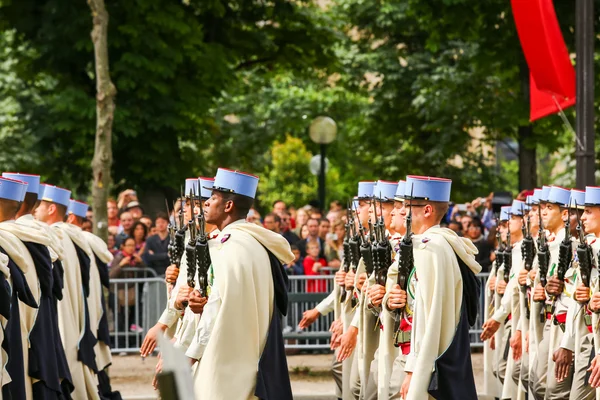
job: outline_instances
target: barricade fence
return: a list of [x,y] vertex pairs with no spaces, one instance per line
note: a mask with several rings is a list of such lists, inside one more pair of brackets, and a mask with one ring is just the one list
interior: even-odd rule
[[[159,319],[165,307],[167,300],[166,284],[163,277],[151,277],[116,279],[111,279],[109,298],[109,326],[112,342],[112,353],[135,353],[139,351],[146,333]],[[281,319],[286,349],[293,350],[328,350],[330,346],[329,340],[331,336],[329,329],[334,317],[333,312],[319,317],[309,328],[301,331],[298,327],[304,312],[312,309],[330,294],[335,284],[333,275],[311,275],[290,276],[288,314]],[[483,272],[477,276],[481,283],[479,311],[476,323],[470,330],[470,340],[472,348],[483,347],[480,337],[482,326],[488,315],[485,309],[485,284],[489,274]]]

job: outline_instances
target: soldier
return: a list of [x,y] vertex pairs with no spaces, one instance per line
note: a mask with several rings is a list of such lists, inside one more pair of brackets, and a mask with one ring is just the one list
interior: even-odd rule
[[[509,209],[502,207],[502,214],[501,221],[508,219],[505,249],[503,256],[503,262],[498,271],[496,291],[501,297],[493,315],[483,326],[483,331],[481,335],[482,340],[486,340],[504,324],[504,332],[500,343],[497,339],[496,344],[501,343],[496,353],[503,363],[499,376],[503,383],[502,398],[507,399],[525,398],[525,389],[519,389],[520,382],[521,334],[517,329],[517,324],[520,320],[520,313],[518,275],[523,266],[521,254],[521,243],[523,239],[523,216],[525,212],[525,203],[515,199]],[[503,282],[501,289],[499,283]]]
[[[29,355],[28,336],[33,327],[38,306],[36,298],[39,298],[37,282],[33,282],[37,285],[31,288],[27,275],[31,275],[32,266],[21,255],[23,245],[17,237],[5,231],[0,231],[0,252],[3,256],[3,265],[8,266],[8,271],[4,270],[3,275],[9,276],[8,282],[11,287],[9,307],[2,303],[3,309],[4,338],[2,347],[6,354],[2,357],[4,361],[2,375],[2,394],[4,398],[27,399],[33,396],[32,382],[28,372]],[[0,221],[4,223],[14,220],[21,203],[24,199],[28,183],[7,178],[0,178]],[[7,300],[5,295],[2,300]]]
[[[530,372],[535,346],[529,346],[529,336],[531,301],[531,279],[527,279],[530,271],[537,267],[536,250],[536,240],[539,228],[538,215],[539,200],[542,190],[536,188],[533,195],[527,197],[526,204],[529,208],[525,216],[526,235],[522,245],[523,269],[519,272],[518,281],[520,287],[519,302],[521,308],[520,315],[520,320],[517,325],[517,335],[521,337],[521,358],[520,379],[522,388],[528,393],[530,393]],[[513,352],[516,344],[513,346]]]
[[[400,399],[400,389],[405,377],[404,369],[407,355],[410,351],[410,338],[412,319],[412,313],[414,309],[414,266],[409,267],[410,274],[407,279],[410,295],[398,285],[399,244],[394,244],[395,255],[394,262],[390,267],[388,271],[386,284],[383,292],[376,287],[371,288],[370,297],[371,302],[376,305],[380,302],[385,305],[381,312],[382,330],[380,337],[377,372],[377,399]],[[400,180],[394,198],[394,208],[391,214],[390,227],[398,234],[397,239],[401,240],[407,232],[406,221],[402,214],[406,181]],[[386,294],[381,299],[380,297],[382,293]],[[391,297],[393,301],[388,301]]]
[[[591,355],[593,351],[592,313],[588,306],[590,298],[590,285],[592,277],[598,276],[592,270],[592,266],[595,261],[593,256],[598,253],[598,245],[595,245],[595,235],[585,236],[583,225],[588,222],[591,229],[594,223],[591,218],[587,219],[590,214],[578,215],[586,206],[586,191],[571,189],[570,210],[575,218],[570,221],[575,228],[575,232],[578,236],[579,242],[573,265],[576,290],[574,294],[575,301],[571,303],[567,315],[565,331],[559,352],[571,352],[570,358],[574,360],[574,365],[566,365],[569,369],[573,366],[573,380],[569,395],[569,399],[593,399],[597,396],[594,388],[590,386],[587,380],[588,369]],[[569,343],[573,343],[574,349],[570,349]]]
[[[541,338],[539,337],[533,377],[534,395],[537,398],[568,398],[572,380],[572,368],[568,368],[572,362],[573,343],[561,343],[563,336],[568,309],[573,301],[571,296],[575,289],[574,283],[573,269],[569,268],[572,257],[572,240],[567,236],[570,232],[565,232],[565,221],[569,218],[568,207],[570,196],[570,191],[553,185],[549,191],[547,197],[539,200],[542,207],[542,226],[549,231],[547,249],[544,248],[545,234],[540,231],[539,247],[538,252],[539,272],[536,276],[533,300],[539,304],[531,311],[534,318],[538,319],[542,311],[546,318]],[[546,254],[550,256],[544,260]]]
[[91,262],[81,247],[74,243],[69,234],[69,227],[64,221],[67,215],[71,192],[65,189],[50,185],[46,185],[39,204],[35,211],[35,218],[49,225],[60,239],[64,252],[62,263],[64,270],[64,281],[63,298],[58,304],[58,316],[60,332],[74,385],[73,398],[99,399],[96,357],[94,350],[97,340],[91,329],[88,302],[90,291],[89,270]]
[[[350,400],[359,398],[361,385],[358,364],[358,355],[353,353],[358,341],[360,313],[355,310],[360,308],[360,298],[362,294],[362,287],[366,279],[364,262],[361,258],[346,275],[343,271],[336,272],[336,283],[343,284],[346,291],[345,301],[342,305],[343,333],[340,340],[340,347],[337,360],[343,362],[343,388],[342,392],[344,400]],[[376,183],[371,181],[361,181],[358,185],[358,199],[357,218],[359,226],[367,227],[369,222],[369,209]]]
[[[385,293],[388,269],[391,264],[393,248],[398,239],[394,236],[394,245],[391,237],[397,233],[391,228],[391,214],[394,209],[394,199],[399,183],[379,180],[376,185],[374,191],[373,205],[369,209],[370,218],[379,233],[374,233],[376,249],[374,255],[373,269],[363,287],[364,296],[360,310],[362,317],[362,328],[358,328],[362,346],[358,348],[362,357],[361,380],[361,398],[368,399],[377,398],[377,367],[379,358],[376,354],[379,344],[381,313],[381,302]],[[377,249],[383,249],[387,256]],[[376,304],[370,301],[375,300]]]
[[99,384],[98,388],[102,398],[117,400],[122,398],[120,393],[112,390],[108,373],[108,369],[112,362],[110,347],[110,338],[103,287],[110,290],[108,264],[114,259],[103,239],[81,229],[89,207],[86,203],[71,199],[69,204],[67,220],[69,235],[74,242],[84,251],[90,261],[90,271],[88,306],[91,331],[97,338],[97,343],[94,348],[97,364],[97,373]]
[[412,210],[412,226],[415,233],[413,240],[417,290],[411,340],[411,349],[405,366],[406,376],[402,385],[401,394],[405,400],[420,399],[430,396],[452,399],[473,399],[477,398],[470,356],[469,325],[475,324],[479,298],[479,282],[475,276],[482,268],[475,260],[476,247],[467,239],[458,237],[455,232],[438,226],[442,218],[447,213],[451,186],[450,179],[413,176],[408,176],[406,180],[404,216],[409,205]]

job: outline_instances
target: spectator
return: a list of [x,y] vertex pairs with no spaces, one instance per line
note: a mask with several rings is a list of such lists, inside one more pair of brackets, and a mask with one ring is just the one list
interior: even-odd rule
[[118,209],[116,201],[112,199],[108,199],[107,203],[108,229],[109,232],[114,235],[117,235],[120,225],[120,220],[118,214]]
[[88,206],[88,209],[86,213],[86,218],[92,225],[94,220],[93,215],[93,210],[91,206]]
[[339,200],[335,200],[330,203],[330,209],[326,217],[332,224],[338,219],[341,217],[342,208],[342,204]]
[[126,211],[130,212],[134,220],[135,221],[139,221],[140,219],[143,215],[143,210],[139,203],[136,201],[132,201],[128,203],[126,207]]
[[254,223],[258,225],[261,225],[261,216],[256,209],[252,208],[251,208],[248,213],[246,220],[247,222]]
[[273,207],[272,212],[278,215],[281,215],[282,212],[287,211],[286,203],[282,200],[277,200],[273,203]]
[[290,217],[290,229],[293,230],[296,228],[296,223],[297,209],[292,205],[291,204],[288,208],[288,210]]
[[121,226],[122,231],[115,238],[117,247],[120,248],[124,241],[128,237],[132,237],[132,229],[134,222],[133,217],[132,219],[131,213],[127,212],[123,212],[120,216]]
[[294,233],[300,237],[302,237],[301,232],[302,227],[307,223],[308,219],[308,214],[306,210],[302,208],[297,210],[296,219],[295,217],[296,223],[296,228],[294,229]]
[[289,212],[285,211],[280,215],[281,222],[280,225],[280,231],[283,237],[292,245],[296,244],[300,239],[295,233],[291,231],[290,227],[291,217]]
[[313,209],[309,214],[311,219],[321,220],[323,217],[322,213],[321,211],[317,209]]
[[[321,269],[327,265],[325,258],[321,257],[319,254],[321,250],[317,242],[312,241],[306,244],[306,249],[307,255],[304,259],[303,263],[304,269],[304,274],[310,276],[321,275]],[[318,279],[311,279],[307,281],[307,292],[312,293],[316,292],[319,293],[326,291],[326,281]]]
[[452,230],[458,234],[459,236],[463,236],[462,230],[462,226],[458,221],[452,220],[448,223],[448,228]]
[[115,256],[118,252],[119,251],[116,245],[115,235],[109,233],[108,237],[107,238],[107,246],[112,255]]
[[302,260],[300,251],[297,246],[291,244],[291,250],[295,257],[293,262],[287,265],[285,265],[285,269],[288,275],[303,275],[304,271],[303,258]]
[[318,236],[323,240],[321,241],[325,242],[330,231],[331,224],[329,220],[325,218],[321,218],[319,221]]
[[309,235],[309,230],[307,225],[305,223],[300,229],[300,236],[301,240],[306,239]]
[[93,229],[92,222],[86,218],[86,219],[83,220],[81,228],[84,231],[92,233],[93,231]]
[[467,232],[469,226],[473,219],[470,215],[462,215],[460,221],[462,229],[461,228],[462,232]]
[[150,231],[153,225],[153,222],[150,216],[143,214],[139,220],[139,221],[143,223],[148,229]]
[[143,259],[146,265],[151,268],[160,276],[165,274],[165,270],[170,264],[168,253],[168,247],[170,239],[168,232],[168,216],[164,213],[159,213],[156,218],[156,234],[148,237],[146,241],[146,247],[143,255]]
[[279,216],[277,214],[273,213],[269,213],[264,217],[263,226],[267,229],[276,233],[280,233],[280,228],[281,220]]
[[[111,265],[109,272],[110,278],[135,278],[140,276],[140,273],[136,271],[129,271],[133,268],[144,268],[144,264],[141,258],[135,251],[136,242],[131,236],[125,239],[120,251],[115,257]],[[144,329],[139,325],[139,319],[136,319],[135,308],[137,298],[136,285],[116,284],[118,305],[119,309],[118,315],[119,315],[118,323],[121,327],[125,325],[125,321],[129,321],[129,329],[133,332],[140,332]]]
[[316,242],[319,247],[319,251],[318,258],[325,258],[324,247],[325,241],[319,237],[319,221],[311,218],[308,221],[306,225],[308,230],[308,235],[305,239],[298,241],[298,247],[300,250],[303,257],[306,257],[307,251],[306,253],[307,243],[312,242]]
[[491,255],[493,247],[488,240],[485,239],[483,235],[483,230],[481,221],[477,218],[473,218],[466,232],[466,236],[471,240],[478,250],[478,254],[475,256],[476,260],[482,267],[482,272],[489,272],[492,261],[491,260]]
[[145,250],[146,239],[148,233],[148,229],[145,224],[139,221],[134,223],[132,230],[132,236],[135,241],[135,249],[136,253],[141,257]]
[[325,254],[328,265],[333,268],[339,268],[343,259],[343,244],[345,232],[345,227],[343,221],[338,220],[333,223],[333,233],[328,233],[326,240]]
[[126,190],[122,192],[118,195],[117,204],[119,210],[123,210],[124,211],[126,207],[130,202],[134,201],[138,201],[137,194],[133,189],[126,189]]

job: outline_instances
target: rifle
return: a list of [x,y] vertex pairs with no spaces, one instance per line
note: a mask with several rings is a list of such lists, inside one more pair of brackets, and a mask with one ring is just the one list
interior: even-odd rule
[[[535,246],[534,240],[531,235],[530,215],[528,213],[526,223],[525,220],[522,226],[523,235],[523,239],[521,247],[521,251],[522,257],[524,261],[524,267],[527,272],[532,270],[535,253]],[[530,308],[527,300],[525,303],[527,320],[530,318]],[[526,284],[520,288],[523,292],[525,300],[527,298],[527,289]],[[522,212],[524,216],[524,210],[522,205],[521,208]]]
[[372,257],[373,262],[371,268],[367,268],[367,276],[371,276],[372,273],[379,268],[379,254],[377,246],[378,241],[378,224],[376,218],[376,201],[373,196],[373,209],[375,221],[376,222],[372,223],[369,217],[369,234],[368,236],[370,244]]
[[[345,235],[343,243],[343,261],[342,268],[345,273],[349,272],[352,261],[352,257],[350,247],[351,234],[350,230],[351,218],[351,213],[349,209],[347,211],[347,220],[345,226]],[[340,297],[340,302],[344,302],[346,298],[346,291],[342,290]],[[341,287],[345,290],[345,285],[342,283]]]
[[498,224],[497,226],[496,237],[498,244],[498,246],[495,253],[496,255],[496,271],[498,271],[503,264],[504,262],[504,249],[500,231],[499,228],[499,217],[497,217]]
[[[168,253],[170,264],[176,264],[177,257],[176,257],[175,234],[176,228],[171,222],[170,217],[169,219],[168,230],[169,236]],[[165,199],[167,214],[167,216],[170,216],[169,208],[167,199]]]
[[[512,249],[511,238],[510,227],[507,231],[507,236],[506,245],[504,249],[503,256],[504,270],[503,277],[505,282],[508,283],[510,276],[510,271],[512,267]],[[510,213],[509,216],[510,219]]]
[[[534,241],[531,235],[530,217],[528,214],[526,222],[522,225],[523,235],[524,238],[521,247],[521,251],[524,262],[524,267],[528,272],[532,270],[535,254],[535,250]],[[522,213],[524,211],[522,206]]]
[[196,265],[198,273],[198,284],[201,297],[208,297],[208,275],[211,263],[210,254],[208,244],[208,235],[206,231],[206,222],[202,205],[200,208],[200,213],[198,217],[198,237],[195,245]]
[[189,197],[190,199],[191,218],[188,224],[188,229],[190,233],[190,237],[185,249],[186,253],[187,263],[187,283],[190,288],[195,289],[196,261],[196,224],[194,212],[195,204],[195,196],[191,188]]
[[[372,234],[373,234],[371,221],[369,221],[370,232],[367,236],[365,230],[359,218],[358,219],[360,234],[360,255],[364,262],[366,267],[367,275],[371,274],[374,268],[374,258],[372,250],[371,242]],[[353,265],[354,272],[356,272],[355,267],[358,267]]]
[[[409,212],[406,218],[406,232],[400,243],[399,251],[397,284],[399,285],[402,290],[406,291],[409,283],[408,279],[414,267],[414,260],[412,238],[412,203],[409,206]],[[396,348],[400,346],[399,340],[401,320],[404,312],[404,308],[395,310],[394,318],[394,344]],[[412,189],[411,191],[411,200],[412,198]]]
[[175,235],[174,248],[175,246],[176,261],[175,263],[178,269],[181,262],[181,258],[184,252],[185,248],[185,234],[187,227],[185,223],[185,217],[184,213],[185,203],[185,199],[183,195],[183,189],[182,189],[180,202],[181,200],[180,209],[178,215],[178,226]]
[[360,232],[356,232],[356,228],[352,214],[352,209],[349,208],[348,212],[349,216],[349,221],[350,235],[349,241],[350,253],[351,257],[349,260],[348,266],[353,268],[353,271],[356,271],[360,257],[360,250],[361,234]]
[[[583,285],[586,287],[590,286],[591,271],[595,264],[593,257],[593,252],[591,246],[587,242],[585,238],[585,234],[580,220],[579,214],[577,211],[577,230],[579,238],[579,242],[577,249],[577,255],[579,262],[580,273]],[[575,201],[575,206],[577,209],[577,204]]]
[[[564,281],[564,277],[568,269],[572,259],[572,248],[570,226],[570,214],[571,208],[569,203],[567,219],[565,223],[565,238],[561,242],[559,248],[559,254],[557,270],[557,277],[560,281]],[[556,295],[558,296],[553,296],[551,311],[554,315],[555,306],[557,299],[560,295]]]
[[547,244],[545,230],[543,224],[541,213],[541,207],[538,208],[539,216],[539,226],[538,249],[538,254],[537,252],[538,259],[540,279],[540,282],[544,288],[547,283],[547,274],[549,265],[550,257],[549,249]]
[[391,246],[385,234],[385,225],[383,215],[382,201],[380,199],[380,211],[381,215],[377,223],[377,228],[379,239],[376,245],[377,257],[378,262],[375,271],[375,280],[377,284],[385,286],[387,278],[387,271],[392,262],[391,259],[391,253],[392,251]]

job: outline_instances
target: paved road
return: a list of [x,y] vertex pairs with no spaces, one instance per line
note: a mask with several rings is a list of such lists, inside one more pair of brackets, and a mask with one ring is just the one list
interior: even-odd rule
[[[330,375],[331,355],[295,355],[288,357],[288,365],[291,373],[292,387],[295,400],[335,400],[334,382]],[[138,356],[127,356],[123,357],[114,355],[110,372],[113,388],[121,392],[125,400],[143,400],[156,399],[156,393],[151,386],[151,382],[154,372],[156,357],[149,358],[144,361]],[[472,359],[476,383],[479,388],[483,383],[482,354],[473,354]]]

